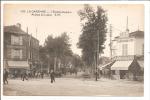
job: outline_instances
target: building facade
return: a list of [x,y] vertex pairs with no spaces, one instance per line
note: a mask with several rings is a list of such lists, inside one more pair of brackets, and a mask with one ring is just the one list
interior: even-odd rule
[[39,59],[39,41],[35,38],[32,36],[27,33],[29,32],[24,32],[21,28],[21,24],[18,23],[17,25],[5,26],[4,27],[4,68],[8,69],[11,74],[21,74],[22,71],[27,70],[32,70],[33,68],[37,63]]
[[116,61],[115,62],[111,67],[112,74],[115,79],[127,79],[125,78],[132,79],[139,79],[139,80],[143,79],[144,67],[144,32],[139,30],[129,33],[128,31],[120,34],[120,36],[115,37],[115,38],[112,43],[112,61]]
[[[112,43],[112,57],[118,56],[122,56],[135,55],[144,55],[144,32],[142,31],[138,31],[140,30],[130,33],[124,33],[117,37],[116,36]],[[125,34],[127,35],[122,35]]]

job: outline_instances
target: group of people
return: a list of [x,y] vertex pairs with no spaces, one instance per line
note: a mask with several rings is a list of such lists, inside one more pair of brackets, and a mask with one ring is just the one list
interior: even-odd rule
[[[4,84],[8,84],[8,78],[9,74],[7,70],[5,69],[4,68],[3,76],[3,80]],[[30,79],[29,78],[29,73],[28,75],[27,71],[22,71],[24,72],[21,72],[20,76],[22,81]],[[55,74],[54,70],[51,70],[49,74],[51,81],[51,83],[55,82]],[[44,74],[43,72],[41,73],[40,74],[41,78],[43,78]]]
[[33,73],[32,77],[37,78],[42,78],[43,80],[44,76],[44,72],[34,72],[34,75]]
[[21,74],[21,80],[24,81],[25,79],[28,80],[28,73],[25,71],[24,70]]

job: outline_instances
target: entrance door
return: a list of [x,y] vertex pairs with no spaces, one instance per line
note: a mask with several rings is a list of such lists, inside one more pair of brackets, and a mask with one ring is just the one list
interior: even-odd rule
[[127,70],[120,70],[120,79],[125,79],[126,71]]

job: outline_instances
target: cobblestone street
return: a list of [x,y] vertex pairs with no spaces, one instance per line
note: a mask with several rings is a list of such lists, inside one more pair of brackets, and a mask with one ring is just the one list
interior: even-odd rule
[[8,95],[13,96],[17,95],[22,96],[143,96],[144,92],[144,86],[143,82],[139,82],[123,80],[115,80],[101,79],[98,81],[97,82],[93,80],[87,80],[72,78],[56,78],[56,82],[52,84],[50,83],[50,79],[31,79],[27,81],[22,81],[18,79],[14,80],[9,80],[9,84],[8,85],[4,85],[4,95]]

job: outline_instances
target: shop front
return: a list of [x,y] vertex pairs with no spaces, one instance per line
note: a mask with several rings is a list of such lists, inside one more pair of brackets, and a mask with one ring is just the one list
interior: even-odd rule
[[140,64],[136,61],[138,60],[133,59],[135,60],[120,61],[116,61],[111,67],[112,75],[114,79],[122,79],[137,80],[141,80],[141,77],[143,77],[142,70],[142,66],[140,66]]
[[7,68],[9,72],[9,76],[12,78],[16,78],[20,77],[22,72],[27,71],[29,71],[30,67],[29,69],[29,65],[27,61],[7,61],[8,67],[9,68]]

